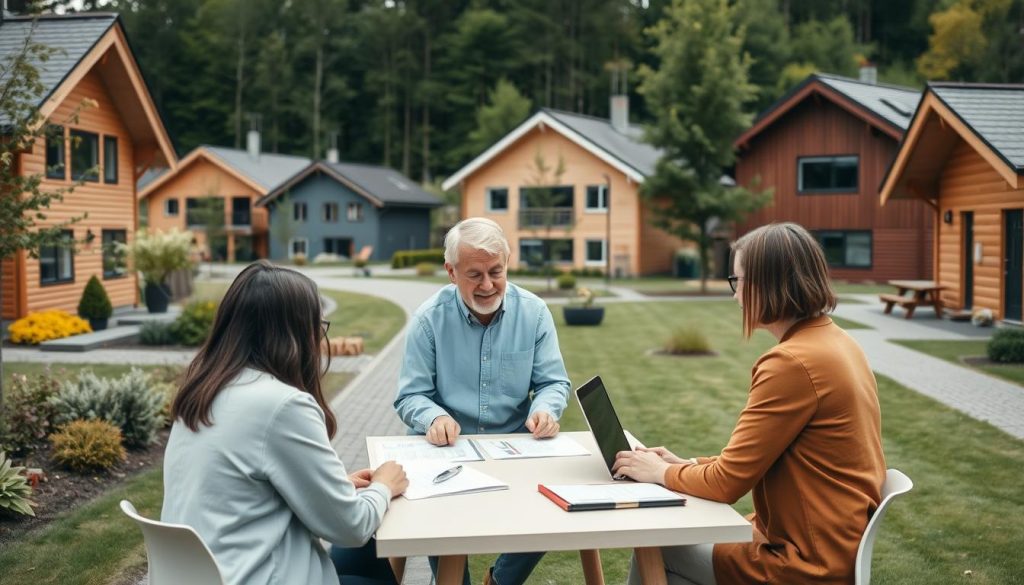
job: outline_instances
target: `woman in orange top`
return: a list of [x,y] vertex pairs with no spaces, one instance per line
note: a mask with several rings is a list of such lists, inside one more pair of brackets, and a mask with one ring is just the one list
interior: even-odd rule
[[[886,468],[880,438],[880,416],[875,377],[860,346],[827,316],[836,303],[823,253],[815,239],[799,224],[767,224],[734,243],[734,274],[729,279],[742,310],[745,337],[758,328],[766,330],[780,341],[754,364],[748,399],[727,445],[718,456],[683,460],[662,447],[619,453],[615,470],[638,481],[656,482],[693,496],[731,504],[752,489],[754,540],[750,543],[666,547],[662,549],[669,584],[725,585],[734,584],[853,584],[857,547],[870,517],[878,505]],[[629,583],[640,583],[635,562]]]

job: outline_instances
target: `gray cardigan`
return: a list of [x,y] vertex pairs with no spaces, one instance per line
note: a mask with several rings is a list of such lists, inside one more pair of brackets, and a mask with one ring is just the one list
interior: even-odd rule
[[310,395],[276,380],[271,375],[248,369],[217,395],[212,406],[212,426],[202,426],[194,433],[179,420],[174,423],[165,453],[162,521],[192,526],[211,549],[227,584],[339,584],[333,565],[318,538],[343,546],[359,546],[366,543],[379,526],[391,498],[390,490],[379,482],[357,491],[327,437],[323,412]]

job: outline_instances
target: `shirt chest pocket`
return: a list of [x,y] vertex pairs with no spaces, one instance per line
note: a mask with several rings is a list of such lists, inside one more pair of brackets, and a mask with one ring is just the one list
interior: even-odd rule
[[529,350],[518,352],[502,352],[499,371],[501,392],[506,395],[524,399],[529,393],[532,375],[534,350]]

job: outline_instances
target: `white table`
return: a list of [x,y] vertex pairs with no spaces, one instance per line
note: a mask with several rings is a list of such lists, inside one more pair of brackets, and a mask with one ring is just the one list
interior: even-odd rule
[[[603,584],[598,548],[635,548],[644,583],[654,585],[666,583],[659,546],[752,541],[752,525],[729,506],[689,496],[684,507],[566,512],[537,491],[538,484],[606,483],[611,481],[591,432],[564,432],[591,451],[591,456],[472,462],[462,464],[479,469],[511,485],[508,490],[448,496],[413,501],[396,497],[376,535],[378,556],[391,558],[400,572],[407,556],[432,555],[440,556],[437,585],[460,585],[467,554],[580,550],[587,585]],[[367,437],[367,448],[372,468],[381,463],[375,446],[389,437]],[[465,438],[505,438],[524,435],[469,435]]]

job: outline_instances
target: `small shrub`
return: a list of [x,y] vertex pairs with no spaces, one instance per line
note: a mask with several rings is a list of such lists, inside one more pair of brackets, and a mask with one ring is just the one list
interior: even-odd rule
[[194,301],[185,306],[182,312],[172,325],[171,330],[176,340],[180,343],[187,346],[197,346],[202,344],[208,336],[213,324],[217,309],[217,303],[213,301]]
[[106,319],[110,317],[112,313],[112,305],[108,295],[102,284],[94,274],[89,280],[83,291],[78,307],[78,315],[85,319]]
[[53,447],[52,457],[56,462],[75,471],[107,470],[126,459],[126,453],[122,444],[122,436],[120,430],[109,422],[98,420],[75,420],[64,426],[60,432],[51,435],[50,440]]
[[307,259],[306,255],[301,253],[293,254],[292,260],[293,264],[297,266],[303,266],[307,264]]
[[11,324],[9,328],[10,340],[16,344],[26,344],[35,345],[47,340],[60,339],[74,335],[91,332],[92,330],[88,322],[76,316],[71,315],[64,311],[54,309],[29,314]]
[[990,360],[994,362],[1005,363],[1024,363],[1024,329],[1008,328],[1003,328],[996,331],[992,338],[987,345],[987,353]]
[[671,336],[666,342],[663,348],[666,353],[677,355],[706,354],[711,353],[711,347],[707,338],[701,330],[692,326],[685,326],[675,329]]
[[416,265],[416,272],[417,276],[425,277],[429,276],[433,276],[438,271],[438,266],[435,264],[427,262],[421,262]]
[[148,374],[155,390],[163,395],[164,402],[161,412],[165,422],[165,426],[169,426],[173,421],[171,417],[171,405],[181,385],[184,375],[184,369],[179,366],[164,365],[151,369]]
[[99,378],[89,370],[82,371],[76,380],[65,382],[58,395],[53,399],[58,415],[58,423],[76,420],[103,420],[118,426],[128,447],[143,447],[153,442],[157,431],[166,423],[162,413],[165,407],[165,391],[154,384],[143,371],[135,368],[120,378]]
[[414,266],[424,262],[440,265],[444,264],[444,249],[423,249],[421,250],[400,250],[395,252],[392,257],[392,268],[402,268]]
[[142,345],[153,346],[174,345],[177,341],[173,329],[172,324],[158,321],[149,321],[141,325],[139,335],[139,340]]
[[576,277],[570,273],[563,273],[557,276],[557,285],[560,290],[570,290],[576,288]]
[[353,259],[353,266],[356,268],[365,268],[368,264],[368,260],[362,257],[358,257]]
[[12,377],[12,382],[4,391],[3,411],[0,420],[0,450],[4,450],[16,456],[26,456],[45,440],[55,426],[57,418],[57,409],[51,401],[60,390],[60,382],[48,370],[44,373],[30,377],[16,374]]
[[22,475],[24,467],[14,467],[4,452],[0,451],[0,512],[10,513],[31,516],[36,516],[32,507],[36,505],[30,498],[32,489],[25,476]]

